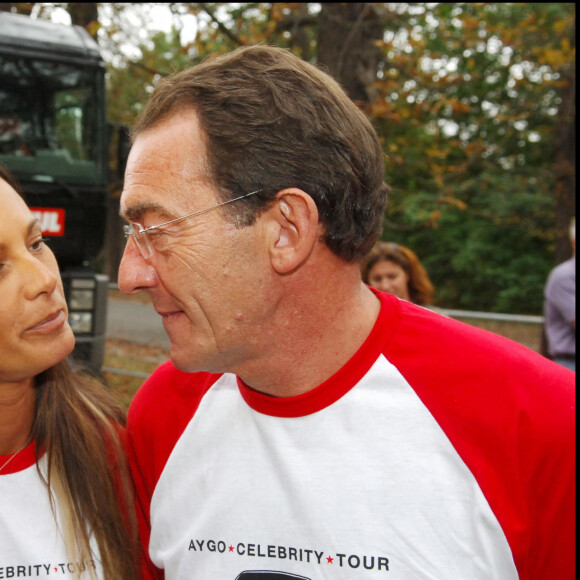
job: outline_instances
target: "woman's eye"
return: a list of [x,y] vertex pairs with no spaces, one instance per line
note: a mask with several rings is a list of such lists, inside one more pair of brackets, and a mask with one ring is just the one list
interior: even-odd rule
[[39,238],[32,243],[29,248],[32,252],[33,251],[37,252],[43,250],[48,240],[45,238]]

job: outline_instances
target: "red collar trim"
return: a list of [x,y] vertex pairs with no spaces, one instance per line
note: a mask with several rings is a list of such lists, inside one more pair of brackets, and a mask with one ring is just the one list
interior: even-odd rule
[[284,398],[275,398],[256,391],[250,388],[238,377],[238,385],[242,396],[248,405],[256,411],[266,415],[291,418],[309,415],[317,412],[331,405],[341,398],[361,380],[384,350],[384,346],[394,334],[400,318],[400,313],[397,300],[394,296],[374,291],[381,302],[381,308],[376,321],[368,337],[351,359],[336,373],[319,386],[303,394],[297,396]]
[[[35,441],[32,441],[28,446],[18,453],[0,473],[0,476],[16,473],[22,471],[35,464]],[[0,455],[0,465],[9,460],[11,454],[7,455]]]

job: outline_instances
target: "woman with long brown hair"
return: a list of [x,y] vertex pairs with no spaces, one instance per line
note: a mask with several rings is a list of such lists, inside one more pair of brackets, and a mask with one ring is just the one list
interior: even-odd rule
[[434,289],[426,271],[416,254],[410,249],[397,243],[378,241],[363,261],[361,265],[362,278],[365,283],[379,290],[393,294],[398,297],[420,305],[426,305],[431,303]]
[[73,372],[67,358],[74,346],[62,284],[55,258],[43,239],[40,226],[12,185],[10,175],[0,170],[0,578],[62,575],[79,579],[132,580],[138,579],[137,548],[131,484],[123,444],[123,413],[106,389],[92,378]]

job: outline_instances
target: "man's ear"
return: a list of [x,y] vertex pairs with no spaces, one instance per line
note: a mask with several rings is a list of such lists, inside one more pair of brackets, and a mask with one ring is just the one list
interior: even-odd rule
[[319,234],[318,209],[312,197],[300,189],[289,188],[279,192],[275,203],[268,209],[267,238],[272,266],[277,273],[286,274],[292,271],[304,263],[312,251],[317,241]]

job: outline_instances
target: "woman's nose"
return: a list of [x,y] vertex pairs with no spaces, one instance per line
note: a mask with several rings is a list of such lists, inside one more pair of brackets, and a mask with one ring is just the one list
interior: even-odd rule
[[390,291],[392,286],[390,281],[386,278],[381,278],[378,283],[377,288],[381,291],[385,292],[389,292]]
[[31,301],[41,294],[53,295],[59,280],[59,275],[50,268],[47,264],[33,256],[29,256],[24,263],[24,296]]

